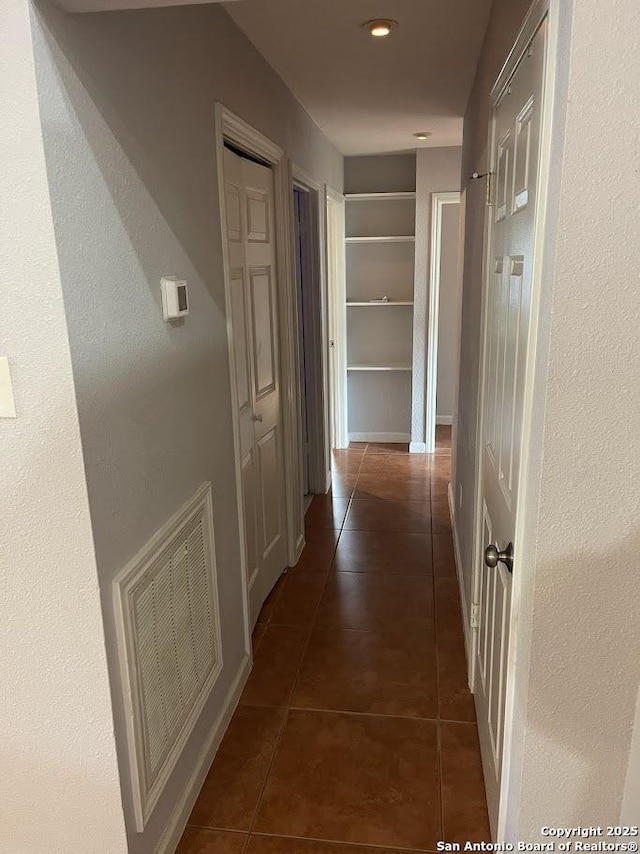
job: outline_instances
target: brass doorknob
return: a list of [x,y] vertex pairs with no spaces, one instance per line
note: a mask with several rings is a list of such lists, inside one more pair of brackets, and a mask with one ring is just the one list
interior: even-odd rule
[[513,573],[513,545],[510,541],[505,549],[500,551],[495,545],[491,544],[486,547],[484,556],[485,564],[490,568],[495,568],[500,561],[505,565],[509,572]]

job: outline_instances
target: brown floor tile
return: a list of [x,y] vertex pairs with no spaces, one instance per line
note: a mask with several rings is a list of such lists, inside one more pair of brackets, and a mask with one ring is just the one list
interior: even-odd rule
[[359,472],[359,467],[348,470],[332,470],[331,477],[331,494],[335,497],[349,498],[355,488]]
[[298,563],[288,571],[294,574],[302,571],[327,572],[330,568],[333,561],[340,531],[334,530],[312,529],[305,532],[306,543]]
[[429,718],[437,717],[437,682],[434,628],[427,624],[422,628],[411,631],[381,632],[372,633],[334,628],[316,628],[312,633],[291,702],[292,707],[324,709]]
[[447,482],[451,480],[451,459],[449,455],[441,454],[436,454],[431,458],[430,469],[432,477],[442,478],[447,480]]
[[268,623],[273,609],[280,593],[285,579],[285,574],[282,574],[267,597],[258,616],[257,623]]
[[326,495],[315,495],[310,506],[305,515],[305,526],[307,530],[316,529],[340,529],[345,517],[349,501],[349,497],[335,497],[331,494]]
[[274,606],[271,616],[270,625],[305,626],[310,626],[314,618],[326,577],[327,572],[319,572],[305,571],[296,573],[295,571],[288,573],[277,601]]
[[400,849],[390,849],[379,847],[374,848],[363,846],[289,837],[267,836],[252,834],[249,841],[248,854],[404,854]]
[[267,628],[267,624],[258,622],[253,630],[252,637],[252,641],[253,655],[255,656],[258,647]]
[[427,850],[434,850],[437,839],[441,838],[436,724],[431,721],[300,711],[291,711],[287,720],[269,776],[255,824],[255,831],[291,836]]
[[337,572],[329,575],[320,603],[315,625],[326,626],[336,626],[364,631],[406,629],[433,622],[433,591],[430,577],[409,576],[366,573]]
[[431,539],[429,534],[376,531],[343,531],[337,547],[333,568],[338,571],[417,575],[429,574],[431,569]]
[[475,708],[473,698],[468,686],[467,667],[457,578],[436,578],[435,583],[436,611],[436,634],[439,686],[439,700],[440,718],[457,721],[475,721]]
[[285,713],[282,709],[238,707],[226,733],[189,819],[189,825],[246,831],[250,828],[275,747]]
[[448,500],[448,490],[450,479],[450,474],[442,474],[437,471],[433,471],[430,476],[431,498],[436,501],[441,500]]
[[307,627],[269,625],[263,636],[254,659],[253,668],[241,697],[241,704],[256,706],[282,706],[287,704],[301,662],[309,631]]
[[337,450],[332,452],[332,462],[331,464],[332,470],[345,471],[358,471],[364,458],[364,450]]
[[448,842],[491,841],[477,730],[475,724],[455,723],[441,723],[440,728],[442,774],[443,819],[444,823],[443,836]]
[[187,827],[176,850],[176,854],[242,854],[249,837],[246,833],[234,833],[224,830],[211,830],[205,827]]
[[433,550],[433,569],[435,577],[456,577],[456,569],[452,537],[448,534],[432,534]]
[[187,827],[177,848],[175,854],[242,854],[249,835],[243,833],[220,831],[203,828]]
[[387,455],[392,454],[402,454],[407,455],[409,452],[409,447],[408,443],[368,443],[367,448],[367,454],[383,454]]
[[372,454],[366,453],[362,462],[361,474],[372,473],[386,475],[393,473],[400,475],[426,476],[430,470],[429,455],[418,454],[402,455]]
[[371,498],[406,500],[415,500],[428,502],[430,498],[430,483],[428,477],[416,475],[412,473],[408,475],[394,473],[387,475],[372,473],[364,473],[359,476],[354,494],[354,498],[362,499]]
[[441,450],[450,450],[452,442],[452,427],[448,425],[436,425],[435,437],[436,451]]
[[428,501],[405,501],[378,499],[353,499],[350,505],[344,525],[344,530],[369,530],[426,533],[430,533],[430,509]]
[[365,451],[368,446],[368,442],[350,442],[348,450],[356,450]]
[[449,504],[447,499],[438,500],[431,501],[431,512],[432,530],[433,534],[447,534],[451,535],[451,521]]

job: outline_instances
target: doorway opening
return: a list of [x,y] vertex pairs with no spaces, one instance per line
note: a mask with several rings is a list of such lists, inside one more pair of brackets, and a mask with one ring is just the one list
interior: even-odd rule
[[450,445],[457,393],[460,338],[461,283],[459,274],[460,214],[460,192],[435,192],[432,198],[428,344],[427,359],[427,380],[425,432],[427,451],[436,451],[437,440],[447,440]]

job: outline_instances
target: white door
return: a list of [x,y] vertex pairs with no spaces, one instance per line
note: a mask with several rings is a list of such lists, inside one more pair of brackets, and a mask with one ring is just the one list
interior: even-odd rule
[[239,415],[247,568],[252,627],[256,621],[263,602],[286,566],[287,560],[284,491],[284,471],[280,392],[279,350],[274,220],[274,179],[270,169],[240,156],[224,148],[226,223],[232,302],[232,330]]
[[[546,34],[546,19],[538,30],[493,111],[491,160],[494,179],[485,281],[484,320],[484,359],[482,388],[481,481],[480,485],[481,527],[474,598],[478,605],[474,688],[489,810],[494,836],[497,826],[503,746],[506,667],[510,632],[512,575],[507,555],[514,542],[521,449],[525,366],[528,346],[535,225],[535,215]],[[513,555],[512,571],[519,572],[517,549]]]

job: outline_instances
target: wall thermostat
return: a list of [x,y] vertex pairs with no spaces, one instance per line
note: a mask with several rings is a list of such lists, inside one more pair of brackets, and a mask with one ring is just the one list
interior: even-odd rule
[[178,279],[174,276],[162,277],[161,284],[163,315],[165,321],[167,321],[185,316],[189,313],[189,308],[187,286],[187,281]]

